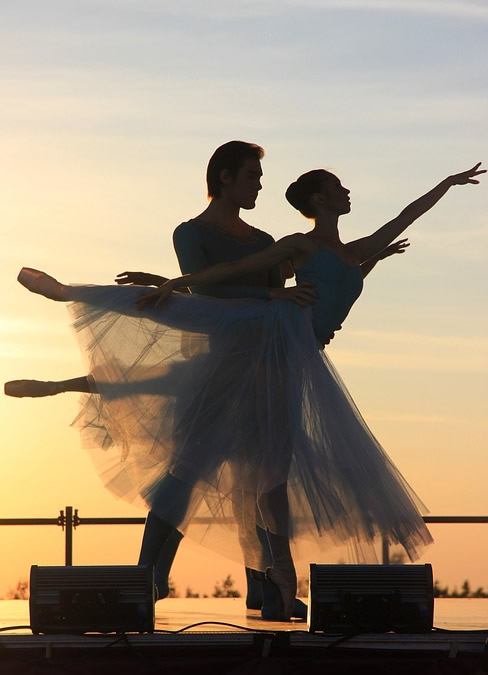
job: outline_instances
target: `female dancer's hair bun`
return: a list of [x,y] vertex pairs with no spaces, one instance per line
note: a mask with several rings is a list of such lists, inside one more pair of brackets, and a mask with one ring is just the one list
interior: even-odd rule
[[295,208],[299,210],[301,205],[300,194],[300,190],[297,181],[292,182],[286,190],[285,196],[288,202]]
[[321,191],[325,177],[328,172],[323,169],[315,169],[302,175],[287,188],[285,195],[286,199],[291,205],[302,213],[306,218],[313,218],[315,214],[310,202],[312,195]]

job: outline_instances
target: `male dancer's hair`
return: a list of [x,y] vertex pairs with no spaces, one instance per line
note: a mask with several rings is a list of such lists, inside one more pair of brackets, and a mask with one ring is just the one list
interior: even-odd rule
[[227,169],[232,177],[235,178],[239,170],[243,166],[245,159],[254,159],[261,160],[264,156],[264,149],[256,144],[236,140],[232,140],[217,148],[211,157],[208,164],[206,176],[207,180],[208,198],[220,197],[221,193],[222,185],[220,174],[222,170]]

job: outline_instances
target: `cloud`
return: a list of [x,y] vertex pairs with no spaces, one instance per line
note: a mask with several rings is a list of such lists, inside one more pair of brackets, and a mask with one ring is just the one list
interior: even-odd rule
[[[308,9],[350,11],[354,10],[420,14],[429,14],[470,18],[488,22],[488,9],[485,2],[480,0],[243,0],[232,4],[225,0],[208,0],[204,4],[199,0],[188,0],[178,3],[163,3],[159,0],[145,0],[137,3],[137,9],[142,12],[155,15],[163,13],[174,16],[201,17],[212,17],[223,21],[232,18],[259,17],[270,16],[284,13],[285,9],[298,9],[302,11]],[[107,0],[105,4],[108,7],[119,8],[123,4],[128,12],[133,5],[131,1],[123,3],[119,0]]]
[[486,3],[473,0],[368,0],[282,0],[280,5],[322,9],[353,10],[357,9],[364,10],[374,10],[390,12],[401,12],[431,14],[472,18],[488,21],[488,10]]
[[98,5],[119,10],[123,8],[129,12],[136,6],[138,12],[155,15],[166,14],[176,16],[199,16],[206,17],[213,16],[222,20],[232,17],[238,18],[258,16],[267,16],[280,13],[286,8],[350,11],[354,10],[438,14],[488,20],[488,8],[483,0],[243,0],[231,4],[226,0],[208,0],[204,3],[199,0],[184,0],[178,3],[166,2],[159,0],[139,0],[137,4],[130,0],[107,0],[101,3],[97,0]]

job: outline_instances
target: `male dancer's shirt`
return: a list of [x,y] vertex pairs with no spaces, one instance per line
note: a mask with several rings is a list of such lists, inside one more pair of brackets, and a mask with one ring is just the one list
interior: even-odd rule
[[[179,225],[174,231],[173,241],[182,274],[190,274],[215,264],[235,261],[264,249],[274,242],[272,235],[253,227],[250,236],[244,239],[236,237],[210,222],[199,219],[193,219]],[[283,287],[279,265],[267,270],[261,270],[237,276],[225,284],[205,285],[194,286],[190,289],[194,293],[219,297],[250,297],[267,299],[269,295],[269,287]]]

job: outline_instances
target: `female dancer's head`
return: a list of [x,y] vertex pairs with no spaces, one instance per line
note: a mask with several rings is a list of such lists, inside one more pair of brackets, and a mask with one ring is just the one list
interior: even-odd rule
[[219,147],[213,154],[209,161],[207,169],[207,185],[209,199],[226,197],[233,201],[239,208],[250,209],[254,208],[261,185],[262,170],[260,161],[264,155],[263,148],[255,144],[234,140]]
[[315,219],[322,213],[334,214],[338,216],[350,212],[349,190],[343,186],[338,178],[330,172],[323,169],[315,169],[302,175],[286,189],[286,198],[291,205],[302,213],[305,217]]

